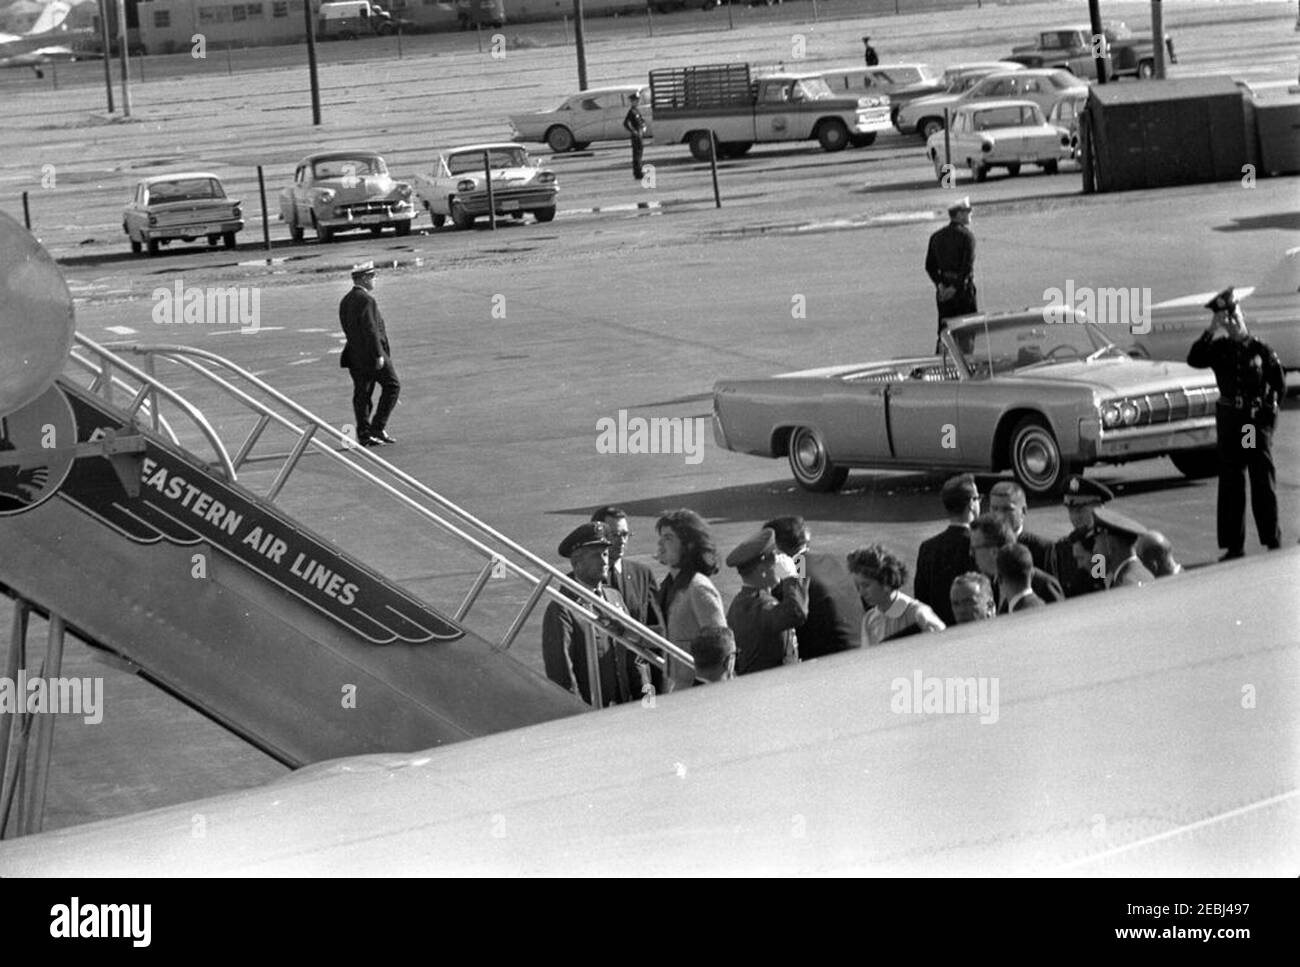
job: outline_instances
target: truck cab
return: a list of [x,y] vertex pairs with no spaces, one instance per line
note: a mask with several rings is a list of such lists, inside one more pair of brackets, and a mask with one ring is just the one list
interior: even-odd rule
[[338,2],[324,2],[319,5],[317,29],[317,36],[322,38],[355,39],[360,36],[378,35],[382,36],[394,32],[398,26],[406,26],[405,22],[395,22],[391,15],[381,6],[368,0],[338,0]]

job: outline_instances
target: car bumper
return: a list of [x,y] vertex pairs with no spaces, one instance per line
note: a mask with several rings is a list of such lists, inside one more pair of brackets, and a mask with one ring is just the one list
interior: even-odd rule
[[382,212],[354,213],[349,217],[331,216],[327,218],[322,218],[318,215],[316,220],[318,225],[327,228],[344,231],[355,228],[396,225],[405,222],[410,222],[415,216],[414,209],[397,212]]
[[[494,191],[493,198],[496,214],[507,214],[514,211],[530,211],[555,207],[558,191],[553,188],[535,188],[498,191]],[[451,196],[451,201],[460,204],[467,213],[476,217],[488,214],[488,198],[486,192]]]
[[215,220],[176,226],[146,226],[141,228],[142,237],[161,241],[174,239],[191,240],[208,236],[240,232],[246,224],[243,220]]
[[[1085,450],[1085,459],[1108,462],[1119,462],[1164,454],[1184,450],[1202,449],[1215,446],[1217,437],[1214,417],[1204,417],[1168,425],[1160,425],[1104,431],[1097,441],[1083,441],[1081,445]],[[1086,451],[1090,442],[1094,444],[1090,457]]]

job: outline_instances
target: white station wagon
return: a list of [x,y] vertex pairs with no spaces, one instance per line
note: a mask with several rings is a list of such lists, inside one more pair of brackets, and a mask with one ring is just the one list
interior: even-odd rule
[[[1074,157],[1069,134],[1056,126],[1047,123],[1039,106],[1030,100],[1019,101],[983,101],[961,107],[953,116],[948,140],[951,162],[955,169],[966,168],[972,172],[976,181],[984,181],[991,167],[1004,167],[1011,176],[1018,175],[1024,164],[1039,165],[1048,175],[1057,173],[1060,161]],[[944,184],[945,134],[941,129],[927,140],[927,152],[940,183]]]
[[520,142],[544,142],[556,153],[585,149],[591,142],[628,140],[630,135],[622,125],[631,106],[630,94],[640,95],[640,112],[649,125],[651,119],[649,90],[640,84],[588,89],[568,97],[555,110],[532,113],[511,115],[509,119],[514,140]]

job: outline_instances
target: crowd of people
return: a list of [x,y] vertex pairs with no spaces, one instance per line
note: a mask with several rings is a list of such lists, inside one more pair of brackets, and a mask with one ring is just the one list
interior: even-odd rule
[[[706,522],[688,508],[667,512],[657,519],[657,560],[669,570],[660,583],[648,567],[626,560],[627,513],[617,506],[605,506],[563,540],[558,552],[572,562],[574,579],[691,655],[695,668],[669,657],[662,669],[577,617],[558,603],[551,604],[544,619],[543,650],[547,676],[592,704],[615,704],[695,684],[716,682],[846,650],[1048,606],[1065,599],[1118,588],[1139,587],[1182,572],[1168,539],[1113,507],[1114,495],[1106,486],[1076,474],[1067,479],[1063,500],[1072,530],[1055,542],[1027,530],[1026,492],[1015,482],[1000,480],[989,490],[987,510],[972,474],[948,478],[939,491],[948,526],[919,545],[911,594],[903,592],[911,574],[902,556],[878,543],[856,549],[843,560],[811,550],[811,536],[801,516],[773,518],[726,555],[725,565],[736,570],[743,585],[728,607],[711,579],[719,570],[719,554]],[[1216,409],[1218,470],[1217,534],[1224,561],[1243,556],[1246,537],[1246,480],[1261,545],[1273,550],[1281,546],[1271,438],[1287,383],[1278,357],[1267,344],[1250,335],[1233,288],[1228,287],[1206,304],[1213,321],[1188,352],[1188,365],[1214,370],[1219,393]],[[967,239],[968,201],[953,206],[952,253],[943,254],[942,231],[932,241],[927,271],[956,260],[963,280],[969,277],[974,245]],[[935,270],[941,329],[956,280]],[[596,702],[589,682],[600,675]]]
[[[842,557],[814,551],[807,523],[799,516],[775,517],[721,559],[707,522],[686,508],[663,513],[656,522],[657,560],[668,572],[659,580],[648,566],[627,559],[628,513],[616,506],[604,506],[560,542],[559,553],[571,562],[573,579],[693,656],[694,668],[669,660],[662,670],[621,644],[610,630],[585,622],[559,603],[549,605],[543,623],[543,655],[547,677],[592,703],[591,674],[598,674],[601,705],[617,704],[702,683],[717,682],[847,650],[1047,606],[1069,598],[1116,588],[1140,586],[1181,572],[1167,539],[1110,506],[1114,495],[1103,485],[1076,475],[1068,480],[1063,500],[1072,530],[1055,542],[1027,530],[1026,494],[1016,482],[999,481],[989,490],[987,511],[973,475],[966,473],[949,478],[939,491],[947,527],[918,546],[914,572],[900,554],[876,542]],[[728,605],[712,580],[722,565],[735,569],[743,586]]]

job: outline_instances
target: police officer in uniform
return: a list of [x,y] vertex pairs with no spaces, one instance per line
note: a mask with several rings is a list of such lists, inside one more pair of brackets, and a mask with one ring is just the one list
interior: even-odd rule
[[1090,541],[1095,524],[1094,517],[1095,510],[1113,500],[1114,494],[1102,484],[1075,474],[1068,478],[1063,499],[1073,530],[1052,544],[1048,570],[1059,580],[1067,599],[1105,589],[1104,576],[1094,576],[1092,566],[1081,567],[1075,557],[1073,545],[1084,540]]
[[639,94],[634,92],[629,95],[630,106],[623,122],[623,126],[630,136],[632,152],[632,165],[635,179],[641,180],[644,174],[642,164],[642,159],[646,126],[645,120],[639,109]]
[[[736,648],[735,673],[743,675],[795,663],[799,660],[795,630],[806,621],[808,613],[807,585],[799,576],[797,566],[789,556],[778,552],[773,529],[765,528],[737,546],[726,558],[727,565],[737,569],[744,585],[733,600],[727,612],[727,624],[734,633]],[[772,595],[772,589],[779,585],[781,589],[780,602]]]
[[1094,511],[1095,535],[1094,551],[1102,555],[1105,561],[1106,571],[1105,585],[1108,590],[1120,587],[1137,587],[1154,583],[1155,577],[1143,564],[1135,553],[1135,542],[1148,531],[1142,524],[1108,507],[1100,507]]
[[1214,312],[1212,324],[1190,348],[1187,361],[1192,367],[1213,369],[1220,393],[1216,414],[1219,484],[1217,508],[1217,534],[1219,547],[1225,551],[1221,561],[1243,557],[1246,532],[1245,509],[1245,475],[1249,473],[1252,508],[1261,544],[1272,550],[1280,547],[1275,468],[1271,452],[1271,441],[1281,399],[1286,389],[1284,372],[1277,356],[1265,343],[1249,335],[1233,287],[1226,288],[1205,305]]
[[[973,270],[975,255],[975,238],[969,226],[972,208],[968,197],[963,197],[948,208],[950,223],[930,236],[924,269],[935,286],[939,333],[943,330],[945,318],[978,312]],[[936,353],[941,350],[936,344]]]

